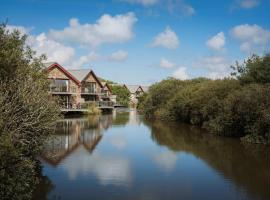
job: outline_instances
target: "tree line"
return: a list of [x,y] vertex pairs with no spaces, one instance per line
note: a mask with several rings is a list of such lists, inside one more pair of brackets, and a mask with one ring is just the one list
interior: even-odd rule
[[239,137],[245,142],[270,144],[270,55],[259,56],[253,55],[242,64],[237,63],[232,67],[233,72],[231,77],[220,80],[212,80],[204,78],[198,78],[184,81],[171,78],[162,81],[151,86],[148,94],[140,98],[139,109],[144,113],[147,118],[153,118],[163,120],[170,120],[188,123],[202,127],[212,133],[224,136]]

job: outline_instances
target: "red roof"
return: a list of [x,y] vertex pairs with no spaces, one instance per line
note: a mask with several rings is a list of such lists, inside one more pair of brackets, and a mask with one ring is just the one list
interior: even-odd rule
[[61,71],[68,77],[72,80],[78,85],[79,85],[81,84],[79,80],[78,80],[70,73],[63,67],[59,64],[55,62],[56,63],[52,63],[49,67],[48,66],[45,70],[47,73],[54,69],[55,68],[57,68]]

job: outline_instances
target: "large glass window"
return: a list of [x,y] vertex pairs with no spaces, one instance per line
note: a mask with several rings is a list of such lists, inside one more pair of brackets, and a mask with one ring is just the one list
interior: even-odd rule
[[94,82],[88,82],[84,84],[83,93],[96,93],[96,83]]
[[54,80],[52,80],[50,86],[50,91],[55,92],[68,92],[68,80],[56,79]]

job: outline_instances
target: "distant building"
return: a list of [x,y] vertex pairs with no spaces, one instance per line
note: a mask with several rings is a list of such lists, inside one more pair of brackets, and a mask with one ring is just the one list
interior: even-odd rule
[[130,93],[130,103],[132,106],[136,106],[138,103],[138,97],[142,95],[144,92],[143,88],[139,85],[128,85],[124,84],[123,87],[125,87]]

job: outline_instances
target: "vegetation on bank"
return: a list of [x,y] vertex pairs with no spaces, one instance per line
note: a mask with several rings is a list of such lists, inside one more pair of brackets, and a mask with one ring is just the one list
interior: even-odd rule
[[41,150],[43,143],[52,131],[52,127],[59,115],[59,106],[53,101],[49,101],[48,88],[48,82],[46,76],[43,72],[43,67],[42,62],[45,56],[36,57],[34,52],[25,44],[26,36],[22,36],[18,31],[11,32],[6,29],[5,25],[1,25],[0,28],[0,195],[2,200],[9,199],[31,199],[32,193],[35,185],[39,182],[38,175],[40,172],[40,165],[36,158]]
[[94,102],[87,102],[83,104],[82,107],[83,108],[87,109],[87,112],[84,114],[93,115],[97,115],[101,114],[101,111],[98,107]]
[[270,144],[270,54],[262,57],[254,55],[241,65],[237,63],[232,67],[234,71],[231,78],[220,80],[212,80],[201,78],[183,81],[171,78],[162,81],[151,86],[148,94],[142,98],[138,108],[142,110],[146,117],[164,120],[171,120],[184,122],[203,127],[209,131],[216,134],[225,136],[240,137],[246,142]]
[[129,106],[130,98],[130,94],[128,90],[124,87],[121,85],[113,85],[111,86],[112,92],[113,95],[117,95],[116,99],[117,103],[119,103],[121,105],[125,106]]

